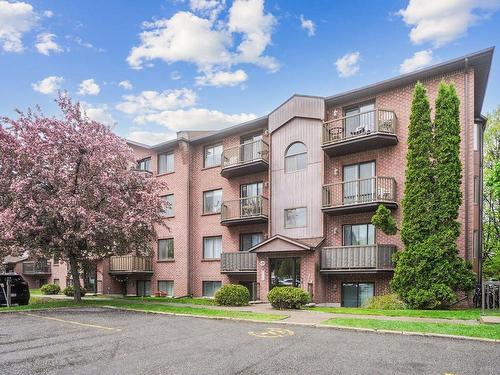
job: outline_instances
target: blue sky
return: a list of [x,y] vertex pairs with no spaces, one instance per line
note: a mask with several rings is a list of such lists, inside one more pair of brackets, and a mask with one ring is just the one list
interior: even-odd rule
[[[14,108],[25,109],[39,104],[48,116],[57,113],[53,100],[58,89],[67,90],[73,98],[82,102],[90,117],[113,125],[117,134],[145,143],[157,143],[174,136],[176,130],[220,128],[266,114],[294,93],[326,96],[381,80],[500,43],[500,0],[321,1],[231,0],[85,1],[0,1],[0,115],[15,116]],[[494,57],[484,109],[485,114],[500,104],[500,68],[498,57]]]

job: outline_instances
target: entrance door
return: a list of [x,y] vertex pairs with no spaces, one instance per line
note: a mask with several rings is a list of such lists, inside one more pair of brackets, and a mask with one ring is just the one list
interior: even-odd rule
[[341,305],[344,307],[361,307],[366,301],[374,296],[374,283],[342,283],[342,301]]
[[360,203],[373,201],[375,197],[375,161],[345,166],[343,170],[344,185],[343,194],[344,204]]
[[240,213],[241,217],[245,217],[258,215],[262,213],[261,211],[260,198],[258,198],[262,195],[263,189],[263,182],[256,182],[258,183],[245,184],[241,185],[240,190],[240,195],[241,199],[240,204]]
[[151,296],[151,284],[150,280],[138,280],[137,283],[137,296]]
[[275,287],[285,286],[289,286],[300,287],[301,283],[300,276],[300,258],[275,258],[270,260],[270,290]]
[[261,157],[260,152],[261,154],[261,142],[257,142],[262,139],[262,134],[255,134],[253,135],[249,135],[241,137],[240,141],[241,145],[241,153],[240,157],[242,162],[252,161]]
[[366,134],[374,131],[375,119],[375,113],[374,111],[375,107],[374,103],[366,103],[361,105],[347,109],[344,113],[346,118],[344,123],[345,129],[345,137],[351,137]]
[[250,295],[250,301],[255,301],[257,296],[255,295],[257,294],[256,285],[257,283],[253,281],[240,281],[239,284],[246,287],[249,291]]

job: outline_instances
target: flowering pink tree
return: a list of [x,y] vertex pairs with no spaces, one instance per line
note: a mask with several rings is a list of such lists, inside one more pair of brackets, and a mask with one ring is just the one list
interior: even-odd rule
[[162,203],[158,193],[165,187],[155,179],[133,171],[135,162],[132,150],[106,126],[88,118],[78,104],[73,104],[68,96],[62,95],[56,101],[63,114],[62,119],[44,117],[39,111],[18,112],[19,116],[17,120],[6,118],[0,119],[0,255],[19,255],[26,251],[36,258],[59,258],[68,262],[75,289],[75,301],[81,300],[79,269],[82,262],[116,254],[135,253],[141,255],[149,255],[151,241],[155,239],[154,224],[162,224]]

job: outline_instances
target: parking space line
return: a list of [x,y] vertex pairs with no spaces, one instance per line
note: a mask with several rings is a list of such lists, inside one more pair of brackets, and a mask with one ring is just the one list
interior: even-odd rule
[[121,331],[121,329],[117,328],[103,326],[91,324],[83,323],[75,321],[63,319],[52,317],[39,315],[25,312],[20,312],[20,314],[38,318],[56,321],[71,324],[87,327],[106,330],[117,331]]

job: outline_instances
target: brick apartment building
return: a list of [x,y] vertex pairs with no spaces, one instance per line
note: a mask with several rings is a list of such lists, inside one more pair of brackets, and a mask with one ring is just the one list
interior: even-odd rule
[[[315,302],[359,307],[367,297],[388,293],[393,271],[392,254],[404,247],[399,236],[387,236],[369,223],[379,203],[390,208],[399,223],[402,218],[402,202],[409,119],[414,84],[420,80],[426,88],[432,106],[441,80],[454,83],[459,96],[462,128],[461,158],[463,163],[462,202],[460,210],[461,235],[458,241],[460,256],[472,262],[476,274],[480,270],[482,177],[481,171],[482,137],[485,120],[481,113],[493,52],[491,48],[415,72],[328,97],[294,95],[264,117],[218,131],[209,132],[179,131],[177,138],[151,146],[129,142],[137,156],[139,168],[152,178],[164,179],[169,187],[161,194],[170,204],[164,215],[167,228],[159,228],[152,258],[126,256],[100,260],[91,281],[98,292],[149,295],[160,291],[172,296],[212,296],[220,286],[229,283],[239,283],[248,287],[254,300],[265,300],[268,290],[276,285],[296,285],[309,292]],[[26,276],[34,286],[37,280],[67,284],[65,264],[29,265],[26,259],[18,258],[15,268]]]

